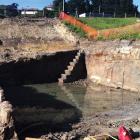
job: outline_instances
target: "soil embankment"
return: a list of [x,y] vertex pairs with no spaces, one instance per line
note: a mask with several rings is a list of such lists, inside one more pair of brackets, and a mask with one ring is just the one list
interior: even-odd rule
[[72,41],[70,42],[65,39],[58,33],[54,27],[59,23],[57,20],[53,19],[44,19],[40,21],[36,22],[32,22],[27,19],[22,20],[18,19],[13,19],[15,20],[9,19],[5,19],[0,21],[0,32],[1,30],[0,38],[1,42],[0,47],[0,62],[3,63],[11,61],[17,61],[23,59],[36,59],[36,57],[41,56],[48,53],[54,53],[60,51],[64,51],[75,50],[75,43],[77,42]]

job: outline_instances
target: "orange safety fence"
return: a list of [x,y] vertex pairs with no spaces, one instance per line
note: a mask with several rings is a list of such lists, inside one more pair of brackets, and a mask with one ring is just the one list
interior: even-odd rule
[[86,32],[89,38],[95,38],[99,35],[98,34],[97,30],[89,26],[84,24],[75,18],[71,16],[66,14],[67,13],[61,12],[59,16],[59,18],[73,25],[81,28],[81,30],[82,28],[84,32]]

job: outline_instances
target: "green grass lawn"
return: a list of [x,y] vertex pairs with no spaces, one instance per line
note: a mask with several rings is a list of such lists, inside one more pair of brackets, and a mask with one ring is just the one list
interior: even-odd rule
[[[100,40],[105,40],[124,39],[140,39],[140,32],[139,25],[134,24],[137,23],[137,18],[79,18],[79,20],[83,22],[83,23],[96,29],[99,30],[99,36],[95,39]],[[63,22],[71,31],[76,33],[81,37],[87,37],[87,35],[81,28],[75,27],[76,26],[70,24],[66,22]],[[117,28],[119,29],[114,29],[112,33],[111,33],[109,37],[104,36],[102,33],[104,33],[104,30],[102,29],[111,29],[113,28]],[[127,25],[132,25],[131,27],[127,27]],[[125,27],[123,28],[119,28],[117,27]]]
[[136,23],[136,20],[138,19],[134,18],[79,18],[79,20],[88,25],[94,28],[99,30],[104,29],[115,28],[124,26],[129,25]]

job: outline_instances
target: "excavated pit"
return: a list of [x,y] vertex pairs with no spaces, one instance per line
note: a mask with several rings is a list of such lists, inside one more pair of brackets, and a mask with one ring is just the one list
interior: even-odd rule
[[[50,21],[48,20],[43,23],[32,23],[20,21],[16,22],[10,21],[6,21],[0,22],[1,26],[0,27],[1,33],[0,37],[2,41],[0,49],[0,85],[5,89],[5,98],[11,102],[15,109],[14,113],[16,129],[21,140],[27,137],[39,137],[43,135],[49,136],[53,139],[56,135],[58,140],[67,135],[69,140],[74,135],[75,140],[85,136],[104,132],[104,130],[112,131],[117,129],[122,122],[126,124],[127,127],[131,126],[138,127],[140,123],[139,118],[140,111],[139,110],[139,93],[106,87],[94,87],[95,83],[112,87],[128,89],[136,91],[139,91],[139,61],[140,57],[139,46],[139,42],[135,42],[129,46],[130,42],[128,41],[108,41],[80,43],[80,48],[86,52],[81,55],[80,59],[74,68],[71,74],[65,82],[68,83],[61,87],[57,85],[58,79],[78,52],[77,48],[70,43],[66,43],[65,39],[75,40],[72,36],[64,39],[66,33],[68,32],[61,26],[48,26]],[[75,81],[88,78],[91,85],[76,85]],[[61,28],[59,34],[55,31],[59,28]],[[74,81],[74,86],[70,83]],[[57,22],[54,20],[53,25]],[[49,83],[57,83],[52,85]]]
[[[69,34],[57,19],[43,19],[38,22],[32,22],[27,19],[7,19],[3,20],[0,20],[0,29],[1,33],[0,38],[1,39],[0,46],[0,85],[4,88],[5,94],[6,99],[11,102],[15,109],[14,113],[16,130],[20,139],[25,139],[26,136],[37,137],[50,132],[71,131],[71,124],[79,121],[82,115],[80,110],[74,106],[70,99],[68,100],[66,95],[64,96],[61,88],[57,84],[58,80],[64,72],[69,64],[74,58],[78,51],[78,50],[75,44],[75,39],[72,35],[68,35],[68,38],[64,38],[64,33]],[[86,67],[85,62],[85,55],[81,54],[80,58],[73,70],[71,74],[65,81],[67,83],[76,81],[82,79],[86,79],[87,75]],[[46,83],[48,84],[52,83],[56,83],[55,87],[57,91],[53,92],[46,91],[47,87]],[[62,94],[60,99],[56,98],[56,93]],[[43,88],[41,87],[44,91],[40,91],[38,88],[44,84],[45,84]],[[65,100],[65,99],[69,101],[67,102]],[[61,27],[61,33],[60,30]]]
[[[45,55],[36,59],[25,60],[21,60],[17,62],[14,61],[0,65],[0,84],[4,88],[5,92],[6,99],[11,102],[15,109],[14,114],[16,120],[15,122],[17,131],[21,140],[27,136],[34,137],[38,137],[44,134],[51,132],[56,132],[69,131],[72,129],[70,124],[78,121],[81,117],[81,111],[71,103],[61,100],[54,98],[56,96],[52,93],[44,92],[39,91],[33,87],[30,87],[30,85],[44,84],[49,83],[57,83],[61,75],[75,56],[79,50],[70,51],[60,52]],[[83,79],[86,79],[87,75],[86,67],[85,62],[85,54],[83,53],[80,57],[79,61],[75,66],[70,76],[64,81],[67,83],[72,82]],[[62,92],[62,89],[55,86],[58,88],[56,92]],[[51,118],[58,115],[58,118],[53,119]],[[67,97],[62,97],[65,98]]]
[[[61,74],[65,72],[64,71],[75,56],[77,52],[76,49],[75,51],[59,52],[52,54],[45,55],[40,58],[28,60],[21,60],[17,62],[14,61],[0,65],[0,85],[4,86],[23,85],[29,84],[48,83],[53,83],[58,82],[58,78],[60,78]],[[82,54],[79,60],[71,74],[67,79],[65,82],[73,82],[82,79],[86,79],[87,75],[85,61],[85,56],[86,55]]]

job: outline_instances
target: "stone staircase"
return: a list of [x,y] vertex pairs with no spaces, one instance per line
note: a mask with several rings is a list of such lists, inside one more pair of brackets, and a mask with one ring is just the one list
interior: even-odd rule
[[83,50],[79,50],[76,55],[74,59],[71,61],[67,67],[67,69],[63,72],[65,73],[61,74],[61,76],[58,80],[58,84],[61,85],[63,85],[64,81],[66,80],[69,75],[71,75],[71,73],[73,70],[75,66],[78,62],[82,53],[83,53]]

